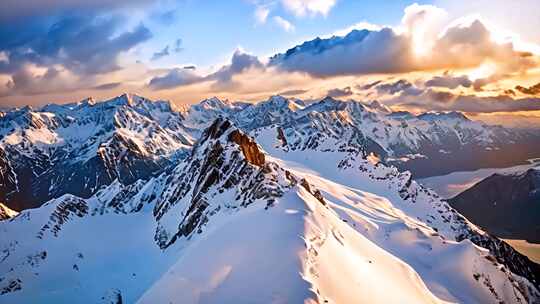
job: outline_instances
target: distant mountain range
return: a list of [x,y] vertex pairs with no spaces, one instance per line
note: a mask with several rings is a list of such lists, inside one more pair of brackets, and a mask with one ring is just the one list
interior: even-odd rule
[[540,150],[540,132],[509,129],[498,126],[491,126],[471,120],[458,112],[413,114],[406,112],[394,112],[377,102],[368,104],[352,101],[341,101],[328,97],[316,102],[308,104],[300,100],[274,96],[265,101],[255,104],[225,101],[215,98],[208,99],[188,108],[176,109],[165,101],[153,102],[140,96],[125,94],[110,100],[97,103],[91,99],[72,104],[61,105],[51,104],[38,109],[27,107],[2,113],[0,120],[0,200],[15,211],[38,206],[48,200],[68,193],[87,198],[103,187],[117,180],[124,184],[130,184],[140,179],[146,180],[170,168],[177,160],[185,158],[203,129],[219,117],[227,118],[240,128],[261,140],[267,137],[280,137],[283,151],[296,150],[347,151],[350,156],[373,154],[387,164],[394,165],[401,170],[410,170],[415,177],[433,176],[453,171],[502,166],[519,163],[528,158],[537,157]]
[[508,174],[494,174],[477,183],[473,186],[449,200],[451,206],[487,231],[501,238],[525,240],[535,243],[540,243],[540,168],[534,168],[523,172]]
[[[305,112],[301,119],[299,103],[286,103],[296,119],[290,127],[270,125],[253,129],[247,117],[242,129],[226,118],[217,118],[202,131],[190,150],[170,168],[149,179],[126,184],[117,180],[87,198],[66,194],[0,222],[0,302],[13,303],[60,302],[115,303],[271,303],[283,301],[294,303],[345,303],[360,302],[401,303],[538,303],[540,299],[540,267],[501,241],[474,226],[431,191],[414,182],[410,173],[402,173],[367,154],[369,139],[360,137],[352,123],[355,111],[361,109],[360,117],[371,112],[361,105],[326,100],[310,106],[321,111]],[[271,112],[266,117],[249,105],[242,116],[278,120]],[[198,122],[187,117],[179,130],[189,130]],[[151,151],[149,144],[137,142],[138,150]],[[332,116],[335,120],[334,128],[326,129]],[[144,139],[155,144],[155,138]],[[143,123],[138,130],[147,130]],[[270,102],[285,102],[275,98]],[[156,134],[168,134],[166,129]]]

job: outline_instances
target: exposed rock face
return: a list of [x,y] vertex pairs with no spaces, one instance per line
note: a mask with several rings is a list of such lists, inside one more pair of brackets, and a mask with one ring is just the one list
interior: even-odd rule
[[517,239],[523,239],[531,242],[540,243],[540,170],[532,169],[519,174],[507,175],[495,174],[483,180],[449,200],[450,204],[473,222],[489,232],[502,238]]
[[11,192],[17,192],[18,190],[17,180],[17,176],[11,163],[4,149],[0,148],[0,200],[5,201],[8,196]]
[[18,214],[17,212],[12,210],[6,206],[4,204],[0,203],[0,221],[9,219],[17,215]]
[[[158,223],[165,222],[167,217],[181,210],[182,219],[179,225],[173,228],[159,224],[156,232],[155,240],[162,249],[168,247],[182,237],[189,238],[195,232],[200,233],[212,216],[223,209],[236,209],[245,207],[257,201],[264,203],[267,207],[271,207],[276,197],[280,197],[286,189],[293,185],[292,180],[280,180],[276,171],[284,171],[275,164],[266,162],[264,154],[258,147],[254,140],[233,126],[230,121],[219,118],[202,133],[200,141],[196,144],[190,157],[186,159],[186,166],[178,166],[169,177],[163,176],[156,182],[163,185],[164,190],[156,195],[154,214]],[[235,198],[234,204],[227,202],[217,202],[216,197],[225,193]]]
[[287,140],[282,128],[280,127],[278,127],[277,130],[277,139],[281,141],[281,145],[282,147],[286,147],[288,144]]
[[256,143],[248,136],[244,134],[237,130],[234,131],[229,134],[229,139],[239,145],[241,149],[244,156],[248,162],[257,166],[262,166],[265,162],[265,158],[264,154],[259,149]]
[[64,197],[59,199],[62,201],[57,205],[55,209],[51,215],[48,221],[41,229],[38,234],[38,238],[42,238],[46,233],[50,233],[56,237],[62,228],[63,225],[70,220],[75,217],[81,217],[85,216],[89,212],[89,208],[85,200],[71,195],[67,195]]

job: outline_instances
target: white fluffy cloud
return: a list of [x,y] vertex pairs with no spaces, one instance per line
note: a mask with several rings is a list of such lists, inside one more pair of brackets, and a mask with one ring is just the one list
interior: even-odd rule
[[284,7],[289,11],[298,16],[302,17],[308,15],[315,15],[320,14],[326,16],[334,5],[335,5],[337,0],[281,0]]
[[258,24],[262,24],[266,23],[267,20],[270,12],[269,8],[265,6],[258,6],[255,11],[254,14],[255,19]]
[[294,25],[285,19],[279,16],[274,16],[273,19],[276,24],[281,28],[287,32],[295,31],[293,30],[295,29]]
[[271,63],[287,71],[305,72],[313,76],[324,77],[381,73],[398,73],[444,69],[467,69],[479,67],[488,60],[495,65],[495,73],[506,75],[514,73],[522,73],[539,65],[539,58],[533,54],[517,50],[512,42],[498,42],[492,39],[492,33],[485,23],[477,19],[468,22],[456,23],[440,22],[446,20],[444,11],[433,6],[414,5],[406,8],[401,28],[383,28],[379,30],[352,31],[346,36],[308,41],[272,58]]

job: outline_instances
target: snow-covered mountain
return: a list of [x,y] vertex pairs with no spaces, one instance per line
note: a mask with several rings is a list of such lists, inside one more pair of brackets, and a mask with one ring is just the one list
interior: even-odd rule
[[103,187],[118,179],[125,185],[157,175],[169,167],[176,159],[185,157],[195,139],[199,138],[203,129],[218,117],[228,118],[236,125],[255,136],[280,137],[283,150],[349,151],[348,157],[373,154],[388,164],[392,164],[402,170],[409,170],[417,177],[438,175],[457,170],[504,166],[518,163],[528,158],[537,157],[540,150],[540,134],[536,132],[522,131],[487,125],[471,120],[459,113],[425,113],[417,116],[407,112],[395,112],[375,101],[369,104],[352,101],[341,101],[328,97],[316,102],[308,103],[275,95],[265,101],[255,104],[210,98],[188,108],[175,109],[166,101],[153,101],[134,95],[125,94],[110,100],[96,102],[91,99],[72,104],[62,105],[51,104],[39,109],[25,108],[4,112],[0,118],[0,199],[13,209],[20,210],[38,206],[48,200],[68,193],[87,198]]
[[[265,101],[251,105],[244,104],[240,107],[229,102],[218,102],[214,97],[212,106],[204,100],[202,104],[211,118],[220,116],[229,118],[244,130],[253,131],[263,128],[275,128],[276,135],[283,139],[284,149],[302,150],[317,149],[336,151],[350,149],[355,151],[362,150],[368,154],[372,152],[389,164],[394,165],[403,170],[411,170],[416,177],[423,177],[444,174],[452,171],[505,166],[522,162],[529,158],[538,157],[540,149],[540,132],[510,129],[499,126],[492,126],[476,121],[472,121],[459,112],[432,112],[416,115],[406,112],[393,112],[376,101],[369,104],[352,101],[341,101],[328,97],[308,105],[300,100],[288,99],[281,96],[274,96]],[[186,113],[187,120],[192,120],[190,116],[201,117],[200,111]],[[321,146],[321,142],[325,142],[329,146]]]
[[499,240],[490,236],[471,224],[433,193],[414,182],[409,174],[345,151],[282,149],[282,141],[276,137],[268,137],[260,144],[227,120],[218,119],[204,131],[188,156],[176,164],[175,168],[149,180],[125,185],[117,181],[86,199],[67,194],[36,209],[24,210],[16,217],[0,223],[0,301],[8,303],[44,302],[61,303],[81,302],[96,303],[380,303],[534,303],[539,301],[539,267]]
[[540,166],[526,170],[507,174],[494,174],[480,181],[449,200],[449,203],[472,221],[498,237],[509,239],[527,240],[536,243],[540,243]]
[[126,184],[158,174],[172,163],[176,157],[187,151],[191,147],[193,140],[182,124],[183,117],[167,102],[161,101],[154,102],[135,95],[125,94],[110,100],[98,103],[88,99],[78,103],[63,105],[50,104],[39,109],[27,107],[7,112],[0,119],[0,201],[6,202],[11,208],[19,210],[38,206],[45,201],[68,193],[88,197],[101,187],[108,185],[117,179]]

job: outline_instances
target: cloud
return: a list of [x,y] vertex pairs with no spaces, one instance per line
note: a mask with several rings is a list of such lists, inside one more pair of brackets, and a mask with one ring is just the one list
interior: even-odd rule
[[278,94],[278,95],[287,96],[293,96],[300,95],[304,94],[308,92],[308,90],[300,89],[292,89],[294,90],[290,90],[284,91]]
[[154,2],[151,0],[95,0],[90,1],[86,0],[26,0],[22,1],[16,0],[2,0],[0,3],[0,22],[11,22],[18,19],[27,18],[32,18],[61,13],[77,11],[83,11],[87,13],[92,13],[102,10],[110,11],[122,7],[132,7],[142,6]]
[[213,82],[215,87],[223,88],[234,85],[233,77],[250,69],[264,69],[264,65],[259,60],[256,56],[244,52],[240,50],[236,50],[233,54],[230,64],[225,65],[215,72],[205,76],[201,76],[195,73],[195,66],[188,66],[184,68],[176,68],[172,69],[165,75],[152,78],[148,86],[155,90],[171,89],[172,88],[204,82]]
[[378,80],[376,81],[362,85],[357,85],[357,88],[361,90],[368,90],[372,88],[382,82],[382,80]]
[[234,75],[239,74],[249,69],[254,68],[264,68],[264,66],[259,60],[256,56],[246,53],[240,50],[236,50],[233,55],[231,60],[231,64],[224,66],[216,72],[206,77],[209,79],[215,80],[221,83],[227,83],[231,82]]
[[451,89],[454,89],[460,86],[468,88],[472,86],[473,82],[466,75],[458,76],[454,76],[446,74],[442,76],[436,76],[425,82],[425,86],[430,87],[443,87]]
[[290,32],[295,30],[295,26],[285,19],[279,16],[274,16],[273,19],[276,24],[281,28],[287,32]]
[[173,24],[177,18],[177,13],[176,9],[172,9],[174,10],[166,10],[168,11],[158,13],[153,15],[153,19],[164,25],[168,26]]
[[21,64],[30,63],[42,66],[49,66],[53,64],[60,64],[71,70],[81,73],[105,73],[119,69],[117,62],[119,53],[129,50],[152,37],[151,33],[144,25],[140,24],[132,30],[118,33],[119,28],[122,23],[123,19],[119,17],[75,16],[66,16],[61,18],[48,27],[43,28],[44,24],[29,25],[23,32],[21,36],[9,30],[0,32],[0,39],[5,39],[0,46],[0,51],[7,52],[8,62],[0,61],[0,72],[16,71]]
[[170,55],[169,51],[169,47],[168,44],[165,48],[158,52],[155,52],[152,57],[151,60],[154,61],[159,59],[163,57],[169,56]]
[[495,83],[505,77],[499,73],[495,73],[487,77],[475,79],[473,83],[473,87],[475,91],[483,91],[484,86],[489,85],[487,84]]
[[94,86],[90,89],[97,90],[110,90],[118,87],[122,85],[121,84],[120,82],[113,82],[111,83],[107,83],[95,86]]
[[402,20],[402,26],[405,30],[404,34],[409,37],[413,53],[418,56],[423,56],[427,55],[435,42],[449,15],[442,9],[432,5],[419,5],[415,3],[405,8]]
[[269,15],[270,11],[266,6],[257,6],[256,10],[255,8],[254,16],[257,24],[265,24]]
[[475,20],[469,24],[461,24],[448,28],[440,38],[435,42],[432,52],[431,65],[435,67],[446,66],[456,68],[469,68],[479,66],[488,59],[497,64],[499,72],[523,72],[537,65],[537,61],[531,53],[519,51],[515,50],[512,43],[497,43],[492,39],[492,35],[486,26],[479,20]]
[[8,96],[16,94],[35,95],[41,94],[47,92],[56,92],[66,90],[73,88],[72,82],[69,81],[73,76],[64,70],[60,70],[54,67],[50,67],[43,72],[38,73],[35,68],[29,65],[23,65],[16,72],[11,75],[11,79],[6,83],[0,95],[4,96]]
[[174,52],[178,53],[183,51],[184,49],[182,45],[183,45],[183,40],[180,38],[178,38],[175,42]]
[[379,31],[354,30],[346,36],[337,38],[322,39],[318,38],[293,48],[282,54],[278,54],[272,58],[270,63],[286,71],[302,71],[317,77],[328,77],[342,75],[350,75],[374,73],[383,73],[406,72],[409,68],[409,44],[407,39],[396,34],[390,28],[385,28]]
[[392,83],[387,83],[378,85],[376,88],[379,93],[395,94],[411,87],[412,87],[412,83],[404,79],[401,79],[397,81]]
[[475,68],[490,60],[495,66],[495,73],[503,75],[524,72],[539,65],[539,58],[530,53],[516,50],[511,42],[500,43],[493,40],[491,32],[481,20],[455,22],[445,27],[438,23],[438,17],[445,15],[443,11],[432,6],[414,5],[406,8],[401,28],[383,28],[379,30],[353,30],[345,36],[332,37],[325,39],[317,38],[289,49],[285,53],[274,55],[269,63],[283,70],[304,72],[316,77],[330,77],[344,75],[359,75],[385,73],[389,74],[444,69],[458,69]]
[[492,96],[459,95],[445,91],[440,91],[430,88],[422,90],[416,88],[421,92],[415,96],[408,94],[404,90],[401,94],[385,100],[385,104],[398,107],[426,111],[458,111],[472,113],[487,113],[508,112],[531,111],[536,111],[540,110],[540,98],[523,98],[515,99],[513,96],[505,94]]
[[534,85],[529,87],[524,87],[520,85],[516,86],[515,89],[520,92],[524,94],[531,95],[539,95],[540,93],[540,83],[538,83]]
[[122,31],[124,18],[113,15],[107,17],[89,14],[84,16],[73,14],[47,20],[39,19],[33,20],[21,27],[0,27],[0,53],[4,54],[4,60],[0,60],[0,75],[4,74],[11,78],[10,85],[4,95],[45,93],[65,88],[71,90],[88,87],[97,76],[120,70],[119,59],[120,54],[129,51],[141,43],[148,40],[152,35],[148,28],[141,24],[129,31]]
[[464,96],[459,96],[451,106],[455,110],[467,112],[478,113],[510,112],[527,111],[536,111],[540,110],[540,98],[529,98],[515,99],[509,96],[501,95],[502,96],[490,97]]
[[162,76],[158,76],[151,79],[148,86],[155,90],[161,90],[168,89],[180,86],[188,85],[203,81],[204,77],[199,76],[190,69],[174,68],[169,71],[166,75]]
[[286,9],[295,15],[301,17],[308,15],[308,14],[313,15],[322,14],[320,15],[326,16],[334,5],[335,5],[337,0],[281,0],[281,2]]
[[342,89],[337,88],[329,90],[328,91],[326,95],[330,97],[337,98],[350,96],[354,94],[350,86],[349,86]]

